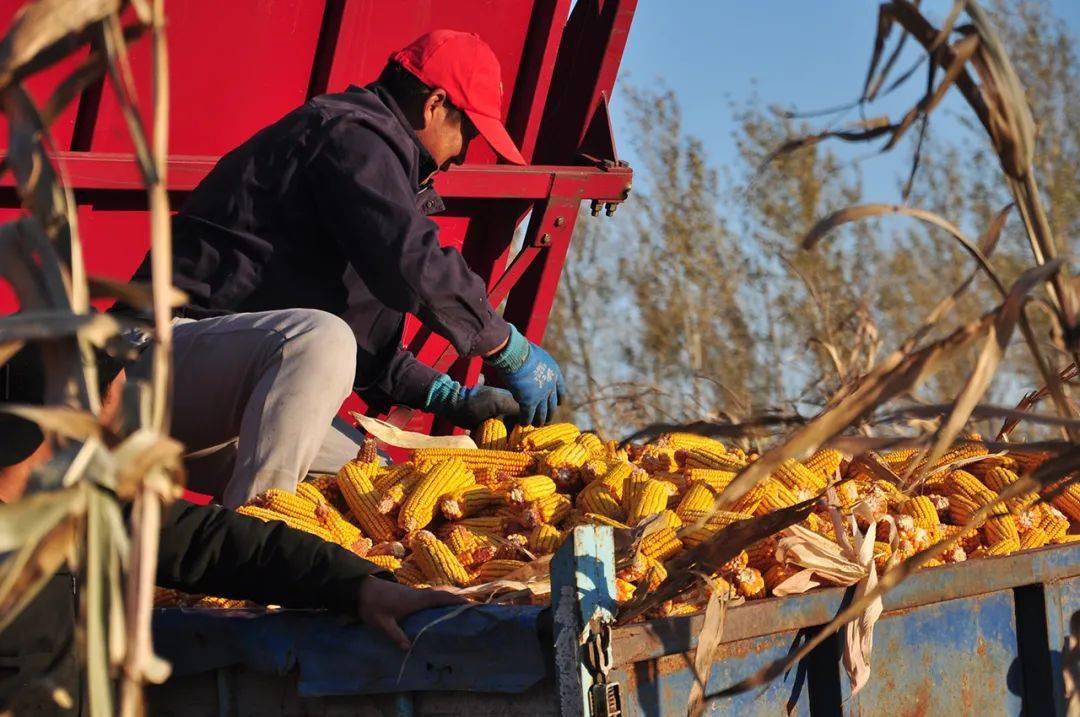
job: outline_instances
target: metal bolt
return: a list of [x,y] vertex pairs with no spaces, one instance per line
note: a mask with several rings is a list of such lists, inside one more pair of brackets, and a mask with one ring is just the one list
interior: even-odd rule
[[551,243],[551,234],[547,233],[543,233],[540,237],[538,242],[540,246],[549,246]]
[[592,200],[590,207],[591,215],[594,217],[599,216],[602,207],[602,203],[598,200]]
[[554,226],[557,228],[562,227],[566,222],[565,217],[559,216],[554,219]]
[[606,212],[606,216],[610,217],[613,216],[619,205],[618,203],[607,203],[605,208]]

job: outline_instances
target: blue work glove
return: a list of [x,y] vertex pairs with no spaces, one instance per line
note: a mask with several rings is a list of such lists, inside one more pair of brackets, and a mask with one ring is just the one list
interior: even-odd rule
[[448,419],[455,425],[463,428],[472,429],[488,418],[499,417],[516,417],[519,411],[519,406],[509,391],[486,386],[480,386],[473,388],[465,388],[448,376],[444,374],[436,378],[429,389],[423,409]]
[[517,424],[544,426],[554,417],[556,406],[560,404],[566,392],[564,380],[559,366],[546,351],[525,339],[512,325],[508,343],[502,350],[485,360],[486,364],[496,372],[520,406]]

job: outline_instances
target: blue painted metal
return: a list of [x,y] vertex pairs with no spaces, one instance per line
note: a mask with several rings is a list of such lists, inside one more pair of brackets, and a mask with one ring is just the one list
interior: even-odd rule
[[576,527],[551,560],[552,604],[556,669],[555,674],[561,714],[565,717],[586,717],[590,714],[589,695],[594,679],[585,658],[583,649],[587,640],[601,625],[613,622],[616,610],[613,530],[609,527],[588,525]]
[[[839,661],[839,639],[833,638],[821,645],[794,671],[760,691],[708,703],[709,714],[825,714],[870,715],[1064,714],[1061,651],[1073,619],[1080,624],[1080,546],[1064,545],[1016,555],[926,570],[912,576],[884,598],[885,612],[875,628],[871,681],[853,699]],[[616,666],[613,678],[623,683],[623,701],[627,717],[684,713],[692,679],[692,657],[702,617],[665,619],[617,628],[613,637]],[[817,627],[828,622],[840,608],[847,591],[837,588],[814,591],[802,596],[756,601],[729,610],[722,644],[705,694],[741,680],[796,645]]]

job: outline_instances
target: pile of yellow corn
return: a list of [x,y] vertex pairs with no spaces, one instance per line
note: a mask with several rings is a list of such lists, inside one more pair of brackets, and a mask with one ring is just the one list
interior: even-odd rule
[[[394,573],[398,581],[412,586],[484,584],[512,574],[532,560],[555,551],[569,528],[590,523],[626,528],[653,520],[632,561],[617,574],[618,599],[627,600],[638,590],[654,588],[666,578],[665,562],[737,520],[763,515],[824,492],[845,516],[859,503],[862,528],[877,520],[876,564],[883,570],[893,552],[891,531],[895,529],[898,558],[904,558],[956,531],[977,509],[1048,456],[1028,454],[991,455],[975,436],[963,439],[930,469],[918,466],[927,479],[908,493],[883,476],[908,474],[921,454],[912,448],[872,456],[883,468],[871,475],[835,450],[822,450],[802,462],[790,460],[726,510],[698,525],[735,474],[756,457],[716,440],[686,433],[667,433],[649,444],[620,447],[567,423],[508,431],[503,423],[487,421],[474,436],[479,449],[419,448],[405,464],[380,465],[372,442],[336,475],[303,482],[295,493],[271,489],[237,511],[265,520],[277,520],[339,544]],[[1033,494],[1011,500],[934,564],[951,563],[1080,539],[1080,485],[1074,485],[1048,503]],[[799,568],[777,562],[777,535],[744,550],[713,576],[713,586],[748,599],[763,598]],[[706,595],[700,591],[661,606],[658,615],[686,614],[701,609]],[[803,526],[836,540],[826,499]],[[188,598],[186,604],[232,607],[237,604],[217,598]],[[177,596],[162,594],[160,604],[176,604]]]

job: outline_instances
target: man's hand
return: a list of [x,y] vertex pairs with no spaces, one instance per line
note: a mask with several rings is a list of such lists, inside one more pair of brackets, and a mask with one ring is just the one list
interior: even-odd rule
[[515,418],[519,412],[519,405],[510,392],[506,390],[484,386],[465,388],[448,376],[443,375],[437,379],[430,389],[424,409],[448,419],[455,425],[463,428],[472,429],[487,419],[497,417]]
[[404,651],[411,647],[411,643],[399,624],[399,620],[417,611],[429,608],[465,604],[466,600],[460,596],[438,589],[417,589],[373,576],[364,579],[359,590],[358,607],[359,616],[364,623],[380,631],[395,643]]
[[517,423],[524,425],[545,425],[553,418],[556,406],[560,404],[566,392],[564,380],[559,366],[547,352],[538,346],[527,341],[515,328],[511,326],[511,332],[505,348],[487,360],[487,364],[497,372],[520,406]]

